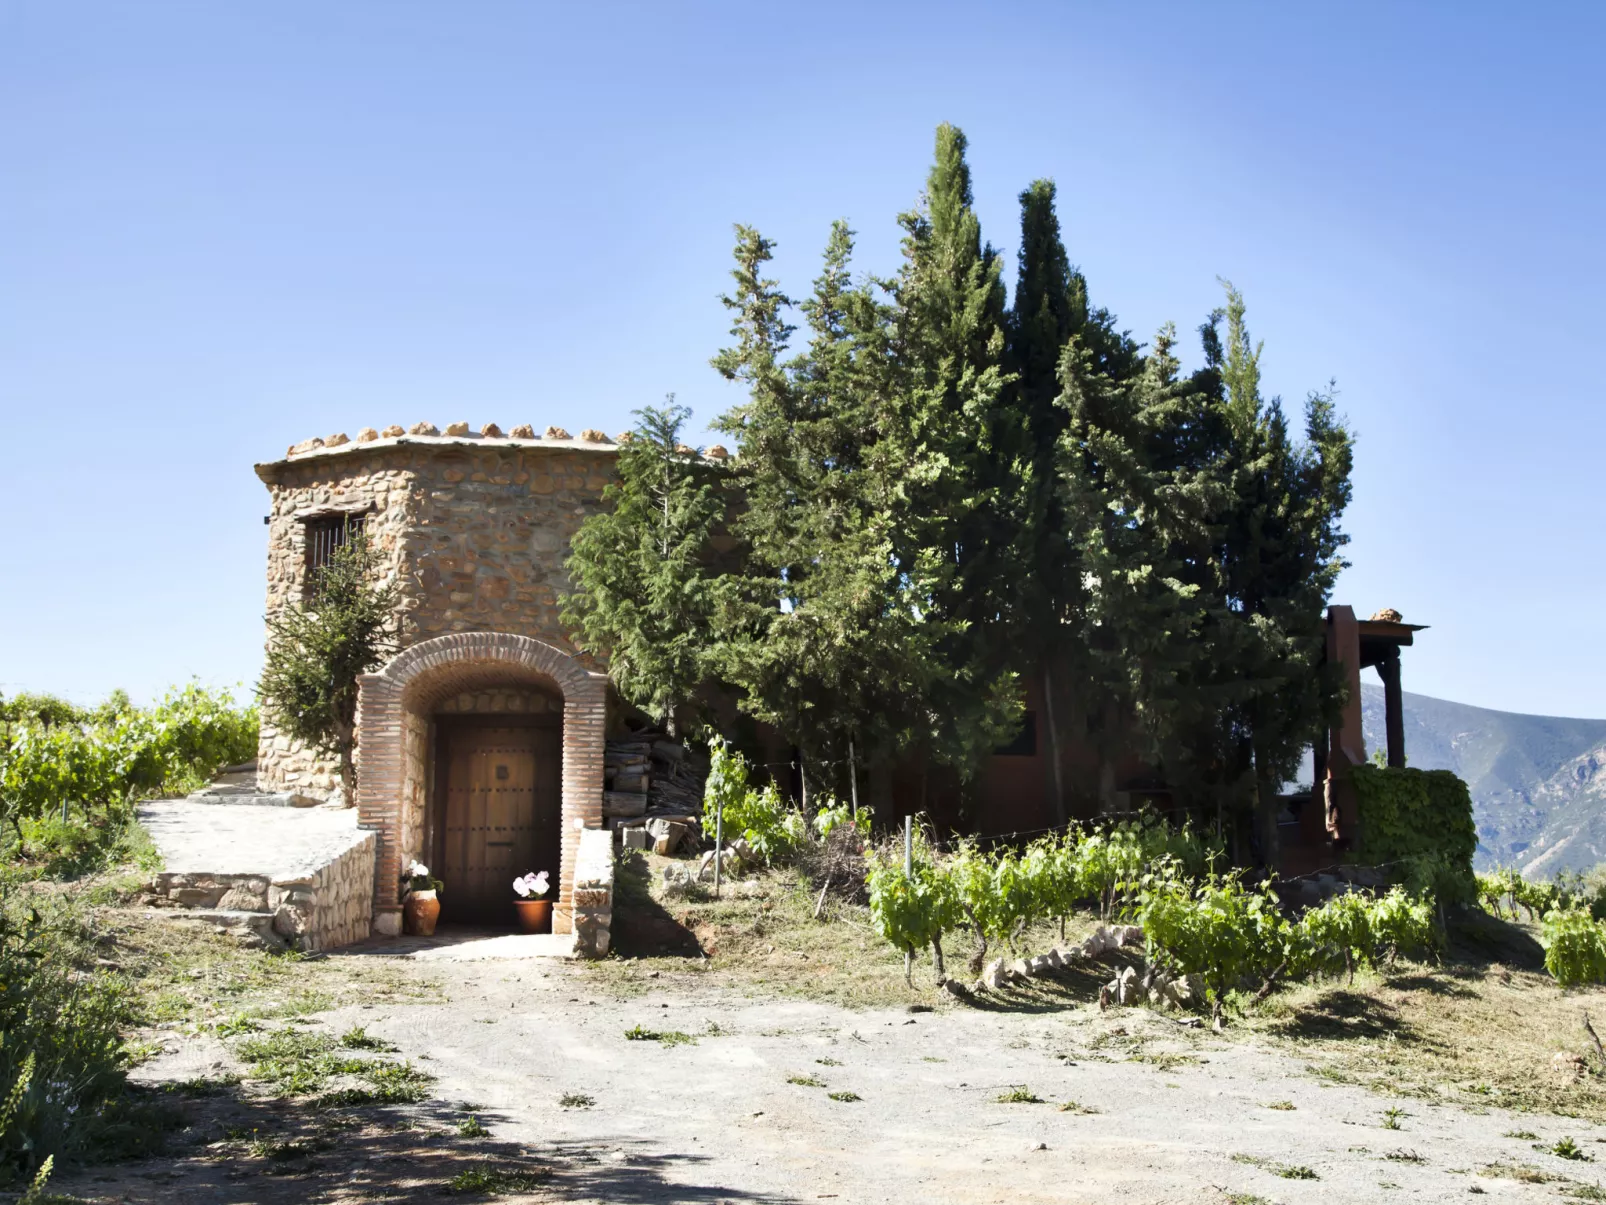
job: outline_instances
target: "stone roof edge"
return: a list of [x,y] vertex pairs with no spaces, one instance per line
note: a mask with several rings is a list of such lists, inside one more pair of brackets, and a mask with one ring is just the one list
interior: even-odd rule
[[257,475],[266,481],[277,470],[288,466],[330,460],[400,447],[441,447],[454,446],[498,450],[549,450],[579,451],[611,456],[617,455],[620,445],[612,441],[600,442],[577,439],[520,439],[508,437],[460,436],[431,436],[407,434],[364,441],[355,440],[332,447],[318,447],[293,455],[253,465]]

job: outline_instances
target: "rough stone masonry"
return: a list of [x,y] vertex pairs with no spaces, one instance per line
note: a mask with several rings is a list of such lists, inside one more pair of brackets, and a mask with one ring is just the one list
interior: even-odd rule
[[[256,471],[269,489],[267,611],[270,621],[305,598],[317,549],[327,548],[331,529],[359,523],[380,556],[380,572],[397,586],[396,657],[362,681],[357,754],[361,823],[377,832],[373,930],[384,935],[398,930],[401,918],[396,886],[401,866],[425,849],[433,821],[435,715],[452,713],[563,711],[562,857],[555,923],[559,932],[574,931],[584,953],[606,951],[612,890],[589,831],[602,826],[603,744],[607,730],[619,724],[601,667],[572,647],[558,615],[568,581],[564,565],[574,533],[601,506],[603,492],[614,477],[619,441],[588,429],[576,439],[557,427],[538,437],[529,425],[505,433],[493,423],[474,433],[465,422],[439,429],[424,423],[305,441]],[[264,723],[258,752],[261,788],[328,797],[337,785],[336,765]],[[725,450],[715,447],[706,455],[723,460]]]

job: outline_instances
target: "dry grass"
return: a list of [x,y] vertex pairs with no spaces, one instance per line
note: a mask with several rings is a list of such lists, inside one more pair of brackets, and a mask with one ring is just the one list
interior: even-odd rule
[[1388,1094],[1450,1100],[1470,1107],[1495,1106],[1606,1121],[1606,1073],[1582,1024],[1585,1013],[1606,1017],[1606,988],[1562,990],[1541,970],[1485,961],[1457,942],[1444,966],[1400,966],[1384,973],[1358,974],[1353,985],[1341,981],[1299,985],[1275,996],[1245,1018],[1239,1029],[1270,1034],[1308,1062],[1314,1074],[1336,1081],[1358,1083]]
[[170,918],[138,910],[103,908],[95,910],[94,920],[104,964],[125,975],[140,998],[142,1015],[151,1023],[246,1027],[257,1020],[303,1016],[351,1003],[403,1002],[436,997],[438,989],[414,967],[405,969],[386,959],[345,958],[333,959],[251,950],[201,924],[174,923]]

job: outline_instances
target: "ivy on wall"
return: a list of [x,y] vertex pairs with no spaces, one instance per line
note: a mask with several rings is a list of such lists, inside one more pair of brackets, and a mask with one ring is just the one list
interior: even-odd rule
[[1473,862],[1478,840],[1468,786],[1451,771],[1361,765],[1353,768],[1350,775],[1357,801],[1362,856],[1376,865],[1395,864],[1397,877],[1420,881],[1421,886],[1432,886],[1446,902],[1468,902],[1476,895]]

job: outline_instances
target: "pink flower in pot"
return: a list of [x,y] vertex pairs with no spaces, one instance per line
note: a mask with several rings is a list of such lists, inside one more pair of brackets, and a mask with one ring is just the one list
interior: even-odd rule
[[513,881],[513,888],[518,898],[514,903],[520,929],[527,933],[551,932],[551,901],[540,897],[545,896],[550,888],[548,871],[528,873]]

